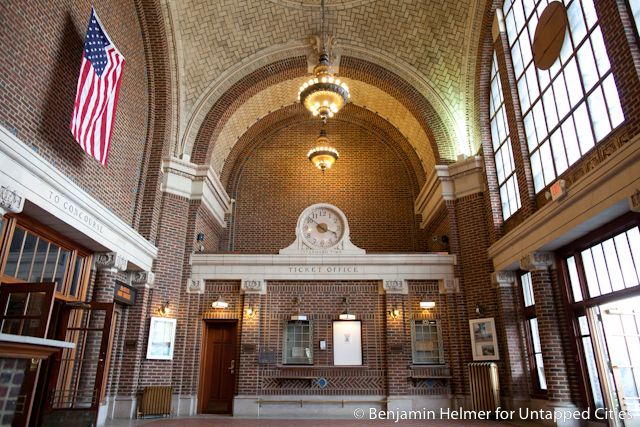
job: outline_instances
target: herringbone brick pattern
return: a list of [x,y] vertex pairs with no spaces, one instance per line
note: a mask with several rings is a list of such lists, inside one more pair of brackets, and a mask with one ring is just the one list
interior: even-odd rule
[[[465,33],[471,1],[441,2],[429,2],[428,7],[420,0],[387,0],[371,2],[349,2],[327,11],[327,31],[347,44],[392,57],[409,64],[426,76],[451,105],[459,105],[465,82],[461,81],[465,52]],[[304,40],[310,35],[320,31],[320,8],[301,7],[293,2],[266,2],[262,0],[226,0],[213,3],[202,0],[188,0],[178,3],[178,16],[176,23],[183,44],[185,95],[186,106],[190,107],[209,84],[240,61],[268,47],[294,41]]]

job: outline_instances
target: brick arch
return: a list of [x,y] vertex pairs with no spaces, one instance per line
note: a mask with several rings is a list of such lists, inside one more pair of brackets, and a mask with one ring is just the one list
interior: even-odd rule
[[[289,126],[302,122],[316,122],[300,104],[294,104],[275,111],[256,123],[242,135],[229,154],[222,170],[221,181],[227,192],[233,197],[234,187],[244,163],[258,144],[273,134]],[[425,171],[421,162],[412,146],[395,127],[378,115],[366,109],[349,104],[340,115],[333,118],[337,122],[345,122],[355,124],[370,131],[374,135],[384,140],[404,165],[412,182],[412,192],[416,198],[425,181],[426,175],[429,171]],[[308,141],[309,149],[315,141]]]
[[147,66],[149,103],[148,108],[148,127],[145,145],[143,166],[139,176],[144,177],[141,181],[136,202],[137,227],[140,233],[152,242],[155,242],[162,195],[160,188],[161,180],[160,171],[161,160],[172,152],[171,141],[172,127],[176,113],[171,101],[174,93],[174,83],[172,79],[170,60],[171,54],[169,47],[170,43],[160,0],[150,1],[136,0],[135,5],[141,28],[144,45],[144,52]]
[[[329,201],[342,209],[348,217],[354,243],[370,252],[406,252],[423,251],[426,246],[426,235],[420,231],[418,218],[414,211],[414,202],[424,180],[424,172],[415,171],[422,166],[409,143],[382,118],[363,108],[351,105],[328,123],[328,137],[341,153],[338,163],[324,175],[312,166],[304,156],[308,149],[312,147],[320,125],[301,105],[294,104],[275,111],[251,127],[233,148],[224,167],[221,179],[228,194],[236,201],[231,216],[227,234],[221,244],[220,249],[241,253],[275,253],[292,242],[296,219],[303,208],[313,203]],[[368,232],[370,226],[376,229],[377,233]]]
[[[435,163],[448,163],[455,159],[456,150],[453,140],[452,132],[435,109],[419,91],[396,74],[377,64],[351,56],[342,56],[339,75],[351,79],[358,80],[379,88],[394,98],[411,112],[428,138]],[[277,61],[261,67],[242,78],[230,87],[213,105],[204,118],[195,138],[189,155],[189,146],[184,149],[192,162],[199,164],[210,163],[213,146],[225,125],[244,102],[266,88],[288,79],[300,78],[308,75],[306,56],[298,56]],[[292,101],[283,97],[282,105],[275,105],[274,108],[281,108]]]
[[492,242],[501,237],[503,221],[500,198],[491,138],[489,104],[491,73],[494,45],[492,31],[492,27],[497,7],[501,7],[502,0],[488,1],[485,7],[480,36],[478,42],[476,65],[476,79],[473,114],[471,118],[478,126],[481,144],[480,145],[485,164],[485,175],[487,183],[488,193],[486,200],[487,217],[491,219],[490,233]]

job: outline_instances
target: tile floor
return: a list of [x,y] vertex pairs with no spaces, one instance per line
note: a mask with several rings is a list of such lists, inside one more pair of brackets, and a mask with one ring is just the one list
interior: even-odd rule
[[106,427],[135,427],[139,426],[150,427],[278,427],[362,427],[370,426],[383,427],[446,427],[470,427],[479,426],[488,427],[521,426],[534,427],[539,425],[531,423],[508,423],[492,421],[482,421],[422,420],[401,420],[397,422],[390,420],[383,421],[377,420],[311,419],[272,419],[266,418],[258,419],[236,418],[225,416],[202,416],[190,418],[152,419],[127,421],[118,421],[107,423]]

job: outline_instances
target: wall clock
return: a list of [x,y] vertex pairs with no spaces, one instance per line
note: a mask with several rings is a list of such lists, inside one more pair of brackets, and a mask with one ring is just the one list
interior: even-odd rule
[[296,239],[293,244],[279,251],[283,254],[310,253],[324,254],[335,253],[362,254],[366,252],[352,244],[349,238],[349,228],[346,216],[340,209],[333,205],[326,203],[319,203],[307,207],[299,216],[296,228]]

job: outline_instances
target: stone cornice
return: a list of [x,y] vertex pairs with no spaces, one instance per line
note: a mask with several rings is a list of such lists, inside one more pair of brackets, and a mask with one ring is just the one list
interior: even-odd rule
[[211,166],[193,164],[187,161],[175,158],[163,159],[162,166],[163,174],[162,191],[192,200],[200,200],[203,205],[212,215],[222,227],[226,227],[225,215],[230,212],[231,206],[231,200],[224,188],[219,178]]
[[428,178],[416,199],[414,210],[416,214],[420,214],[422,218],[421,224],[421,228],[425,228],[435,216],[445,200],[455,200],[462,197],[484,191],[483,163],[481,156],[473,156],[448,165],[435,165],[435,171]]
[[627,199],[640,187],[640,133],[624,144],[598,166],[567,189],[567,196],[559,200],[549,202],[489,248],[488,252],[496,270],[516,268],[521,258],[527,254],[539,250],[553,250],[566,244],[628,211],[629,207]]
[[[87,247],[99,246],[108,250],[120,253],[127,258],[129,262],[140,269],[151,270],[153,261],[157,255],[157,248],[129,225],[39,155],[5,128],[0,125],[0,185],[14,190],[29,203],[40,207],[36,219],[75,230],[73,238]],[[30,205],[24,208],[25,213],[35,215]]]
[[18,213],[22,211],[24,206],[25,198],[20,195],[15,191],[5,186],[0,186],[0,217],[2,217],[8,213]]
[[318,280],[437,280],[454,278],[455,255],[445,254],[390,254],[344,255],[310,255],[306,256],[276,255],[214,254],[197,254],[191,254],[192,280],[305,280],[309,281]]

